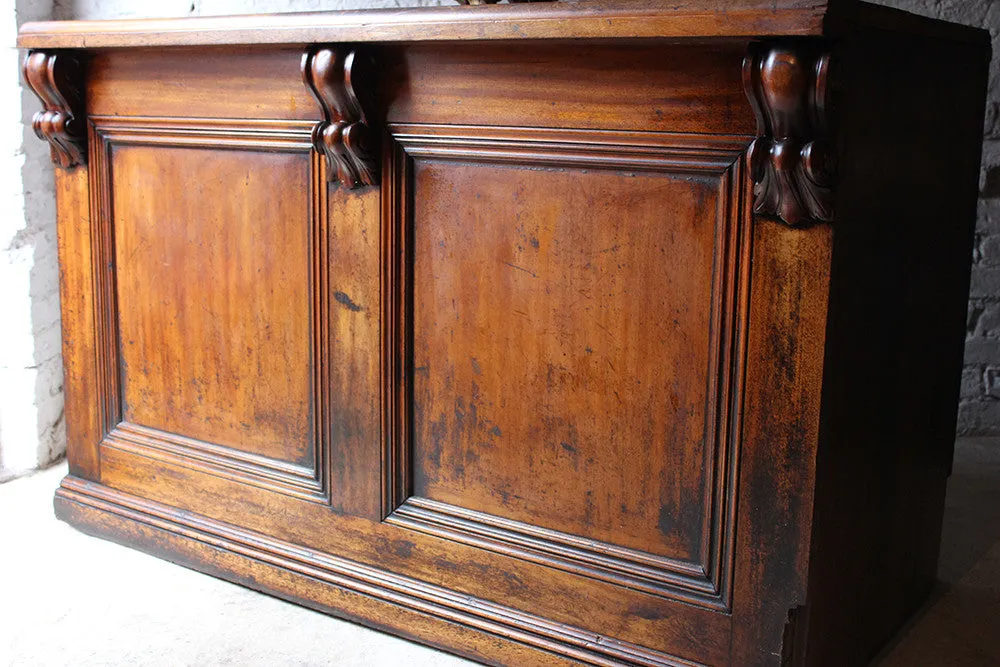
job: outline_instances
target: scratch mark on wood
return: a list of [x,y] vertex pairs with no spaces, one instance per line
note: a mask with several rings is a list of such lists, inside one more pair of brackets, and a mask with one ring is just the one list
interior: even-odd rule
[[523,267],[507,262],[503,262],[503,264],[515,269],[519,270],[528,274],[535,278],[538,276],[533,272]]

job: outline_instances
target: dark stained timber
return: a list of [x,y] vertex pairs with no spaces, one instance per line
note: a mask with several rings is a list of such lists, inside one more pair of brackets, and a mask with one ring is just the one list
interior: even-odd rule
[[33,116],[32,125],[37,136],[50,142],[53,162],[66,169],[86,163],[86,125],[83,106],[84,69],[79,55],[72,53],[33,51],[24,59],[23,70],[24,79],[43,103],[44,108]]
[[312,138],[316,149],[326,156],[329,176],[349,188],[365,185],[374,185],[378,183],[377,146],[377,130],[370,126],[365,107],[370,107],[374,92],[374,63],[364,53],[348,47],[331,47],[312,50],[303,55],[302,72],[304,80],[323,110],[326,119],[314,127]]
[[744,84],[758,121],[758,135],[749,150],[755,198],[754,213],[777,219],[793,226],[810,222],[831,222],[833,218],[833,186],[836,173],[835,147],[830,134],[830,52],[821,44],[785,43],[753,43],[743,65]]
[[818,0],[492,2],[486,4],[336,13],[26,24],[20,32],[25,81],[43,102],[32,127],[51,147],[56,179],[69,474],[55,496],[56,515],[81,529],[210,574],[491,665],[638,667],[852,667],[864,665],[922,602],[933,584],[960,377],[990,47],[987,33],[859,3]]

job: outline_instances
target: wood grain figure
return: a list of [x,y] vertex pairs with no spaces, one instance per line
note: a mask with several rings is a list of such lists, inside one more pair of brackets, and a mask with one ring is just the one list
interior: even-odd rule
[[582,0],[268,16],[24,24],[25,78],[44,103],[34,125],[56,159],[69,474],[55,496],[57,516],[88,532],[303,605],[496,666],[863,666],[924,600],[933,582],[960,378],[989,53],[988,34],[860,3],[817,0],[662,0]]

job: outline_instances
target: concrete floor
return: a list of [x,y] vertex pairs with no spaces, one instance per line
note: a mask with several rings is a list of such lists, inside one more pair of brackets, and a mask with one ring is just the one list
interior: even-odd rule
[[[471,666],[470,662],[313,612],[82,534],[53,518],[51,496],[66,469],[64,464],[0,487],[0,666],[183,665],[301,665],[441,667]],[[954,474],[950,482],[938,592],[875,663],[879,667],[1000,667],[1000,440],[970,439],[959,441]]]

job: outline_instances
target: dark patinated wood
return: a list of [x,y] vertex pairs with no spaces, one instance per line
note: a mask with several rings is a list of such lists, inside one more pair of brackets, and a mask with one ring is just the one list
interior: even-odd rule
[[325,120],[314,127],[312,135],[315,148],[326,156],[328,175],[350,189],[360,185],[375,185],[378,181],[378,129],[371,127],[365,108],[374,102],[374,62],[363,53],[349,48],[324,47],[308,51],[302,58],[302,78],[323,109]]
[[[988,46],[983,34],[847,3],[804,2],[641,2],[545,3],[223,19],[28,24],[26,79],[46,103],[43,137],[55,141],[70,472],[56,495],[56,513],[81,529],[248,586],[494,665],[861,665],[926,594],[934,562],[959,374]],[[892,414],[874,410],[876,395],[897,397]]]
[[825,44],[773,43],[753,43],[743,63],[744,86],[758,122],[757,136],[749,150],[755,199],[754,212],[761,216],[774,218],[793,226],[809,222],[829,222],[833,220],[833,187],[836,167],[833,142],[829,136],[830,97],[829,82],[830,54]]
[[84,163],[86,159],[86,124],[83,112],[83,100],[84,72],[79,55],[71,53],[33,51],[26,56],[23,65],[24,79],[42,102],[44,108],[33,116],[32,125],[37,136],[50,144],[53,161],[64,167],[73,167]]
[[802,35],[823,34],[829,6],[839,7],[848,0],[747,0],[726,3],[723,12],[716,0],[583,0],[579,2],[547,2],[354,11],[335,13],[309,13],[168,19],[26,23],[20,28],[18,46],[24,48],[94,48],[268,44],[289,45],[439,41],[464,41],[586,39],[697,38]]
[[824,371],[822,358],[833,231],[828,224],[789,231],[781,224],[768,221],[756,226],[753,242],[754,272],[752,276],[748,349],[759,352],[748,356],[743,415],[744,448],[741,452],[739,522],[737,558],[743,557],[743,566],[737,568],[734,596],[734,616],[746,619],[733,625],[731,665],[802,665],[802,655],[795,656],[794,635],[806,633],[793,625],[807,600],[805,579],[811,556],[808,536],[811,531],[817,438],[821,422],[820,403]]
[[907,34],[878,27],[863,29],[836,53],[843,75],[839,121],[846,145],[839,170],[824,390],[824,419],[817,462],[816,501],[808,614],[810,664],[834,666],[864,662],[896,631],[900,621],[916,611],[934,588],[946,481],[951,467],[970,275],[968,264],[973,251],[978,184],[968,177],[980,164],[981,126],[989,70],[980,45],[946,42],[920,34]]

